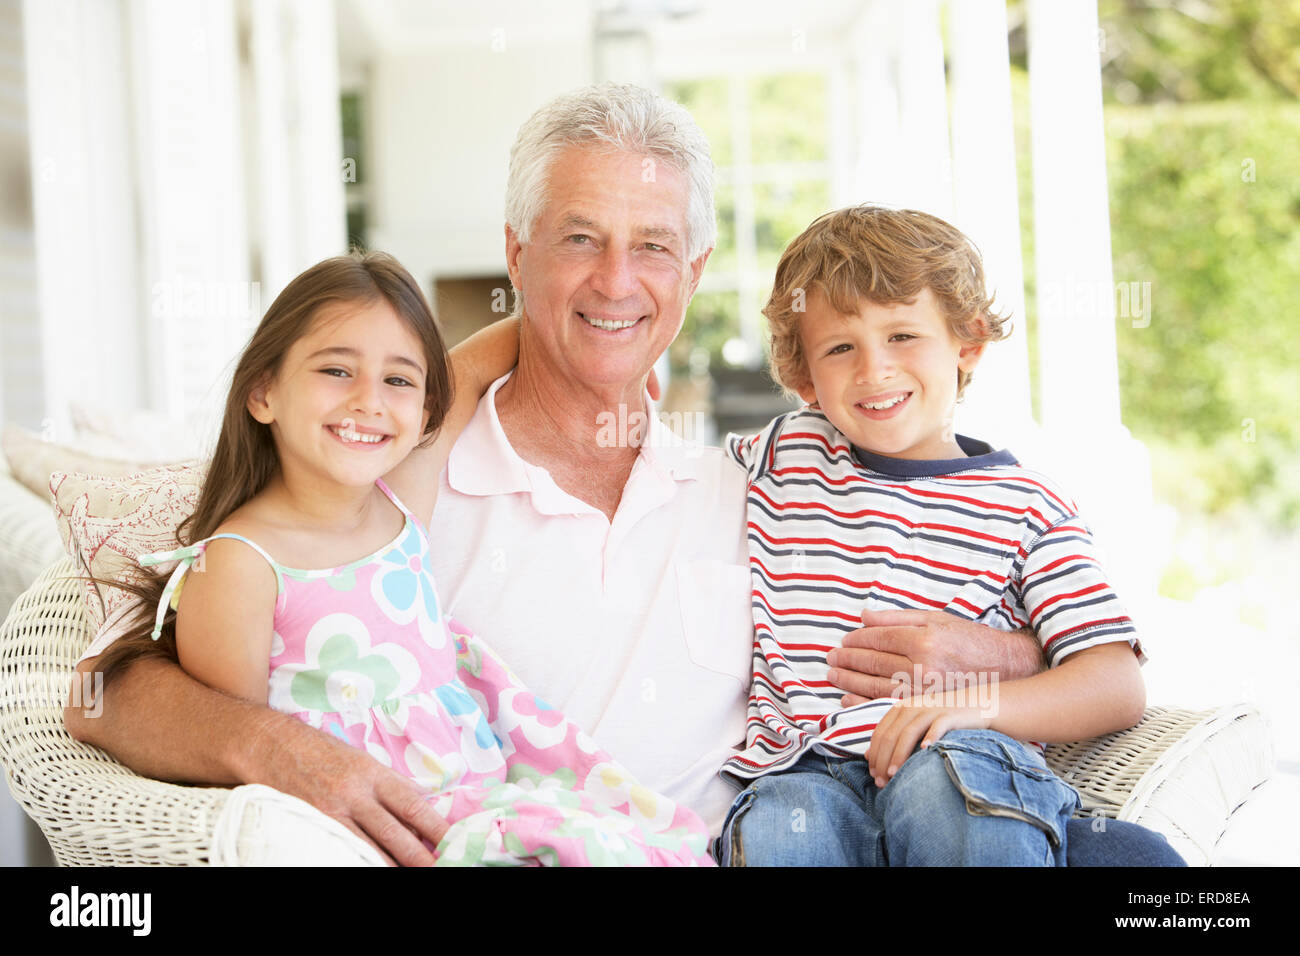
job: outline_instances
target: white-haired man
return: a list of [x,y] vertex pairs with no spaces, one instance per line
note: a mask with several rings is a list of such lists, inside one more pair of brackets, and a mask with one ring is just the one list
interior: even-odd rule
[[[506,208],[506,254],[520,322],[518,367],[491,387],[448,460],[431,526],[438,582],[447,608],[487,638],[533,690],[576,720],[645,784],[693,807],[717,830],[735,791],[716,774],[723,759],[743,741],[752,634],[744,521],[744,474],[715,449],[686,448],[671,441],[650,413],[645,390],[651,367],[677,335],[715,240],[711,166],[706,139],[685,110],[641,88],[608,86],[581,90],[551,101],[524,124],[512,151]],[[68,719],[76,736],[104,747],[141,772],[174,779],[266,783],[309,800],[407,864],[432,859],[412,832],[436,839],[443,827],[408,780],[292,718],[214,694],[165,662],[144,661],[124,674],[100,720]],[[1040,668],[1038,646],[1026,635],[1004,634],[944,614],[881,615],[846,639],[835,680],[846,692],[882,697],[896,672],[982,670],[1020,677]],[[1095,852],[1089,862],[1115,862],[1142,854],[1117,841]],[[611,421],[630,425],[609,441]],[[1090,847],[1071,833],[1071,851]],[[400,467],[420,468],[415,456]]]

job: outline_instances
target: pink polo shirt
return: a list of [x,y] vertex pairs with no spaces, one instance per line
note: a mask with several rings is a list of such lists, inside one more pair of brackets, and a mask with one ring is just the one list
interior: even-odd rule
[[654,419],[613,518],[559,489],[546,470],[521,459],[508,442],[496,412],[495,395],[508,376],[493,383],[449,457],[431,527],[434,574],[445,611],[476,631],[535,693],[567,714],[647,786],[693,808],[717,833],[736,790],[717,776],[722,762],[742,746],[751,671],[752,627],[745,529],[745,475],[721,450],[682,442]]

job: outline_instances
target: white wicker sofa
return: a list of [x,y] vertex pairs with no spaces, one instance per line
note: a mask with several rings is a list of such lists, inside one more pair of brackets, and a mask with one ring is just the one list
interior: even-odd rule
[[[76,564],[62,554],[46,502],[0,474],[0,562],[0,583],[35,581],[13,604],[0,632],[0,756],[13,795],[43,831],[61,865],[209,864],[214,865],[287,864],[377,865],[381,862],[374,850],[341,825],[300,800],[261,786],[222,788],[182,786],[140,777],[96,748],[71,739],[62,718],[75,665],[93,635]],[[1137,822],[1162,832],[1191,865],[1209,864],[1231,815],[1270,774],[1272,758],[1262,718],[1253,707],[1233,706],[1203,713],[1152,707],[1139,726],[1120,734],[1048,749],[1050,765],[1084,794],[1084,814]]]
[[[30,586],[43,570],[63,555],[48,499],[33,493],[9,471],[4,456],[0,454],[0,622],[15,600]],[[35,825],[8,795],[0,790],[0,866],[36,865],[47,864],[52,857]]]
[[[301,801],[259,785],[228,789],[182,786],[141,778],[96,748],[74,741],[64,729],[62,709],[76,661],[92,636],[82,609],[82,591],[67,558],[47,569],[14,606],[0,633],[0,753],[13,794],[41,827],[62,865],[212,864],[379,864],[373,850],[336,822]],[[1217,711],[1193,712],[1153,707],[1138,727],[1119,734],[1049,750],[1049,763],[1084,794],[1086,814],[1138,822],[1163,832],[1191,864],[1208,864],[1232,813],[1269,774],[1271,758],[1260,714],[1251,707],[1226,707]]]
[[0,455],[0,621],[19,595],[31,585],[43,570],[59,559],[63,554],[48,498],[33,493],[12,474]]

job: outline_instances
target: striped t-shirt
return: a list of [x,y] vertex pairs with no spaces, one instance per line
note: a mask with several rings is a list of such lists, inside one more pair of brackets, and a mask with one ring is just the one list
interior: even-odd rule
[[749,472],[747,515],[755,641],[745,750],[728,760],[722,772],[746,780],[790,766],[811,747],[844,755],[865,755],[873,729],[896,699],[884,698],[842,709],[841,691],[827,681],[826,653],[860,625],[862,609],[942,610],[1004,631],[1031,627],[1041,640],[1048,665],[1055,666],[1076,651],[1110,642],[1128,641],[1142,659],[1134,628],[1097,562],[1093,540],[1071,501],[1048,478],[1020,466],[1011,454],[958,435],[957,442],[970,457],[943,461],[892,459],[854,448],[819,411],[807,409],[777,418],[756,437],[728,439],[728,451]]

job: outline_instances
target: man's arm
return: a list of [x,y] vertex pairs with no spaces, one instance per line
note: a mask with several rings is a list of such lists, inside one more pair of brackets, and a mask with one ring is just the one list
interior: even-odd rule
[[519,340],[519,320],[512,317],[489,325],[453,348],[449,354],[452,369],[453,387],[452,403],[433,441],[416,448],[384,477],[386,483],[426,525],[430,520],[438,491],[439,479],[453,445],[472,418],[482,397],[494,381],[507,373],[517,364]]
[[899,689],[900,684],[936,686],[941,678],[945,688],[952,688],[957,674],[985,675],[986,679],[1006,681],[1027,678],[1041,672],[1045,667],[1039,642],[1031,630],[1002,631],[940,611],[863,611],[863,627],[846,635],[840,648],[829,651],[830,682],[845,692],[845,707],[881,697],[907,695],[907,688]]
[[[515,367],[518,359],[520,319],[512,317],[494,323],[480,330],[450,351],[453,379],[453,401],[434,441],[415,449],[384,477],[387,484],[427,525],[430,521],[438,489],[438,481],[453,445],[473,417],[481,399],[492,383]],[[660,398],[660,388],[657,375],[652,368],[646,385],[652,401]]]
[[[102,748],[142,775],[175,781],[227,785],[261,783],[302,799],[338,820],[389,858],[405,865],[430,865],[434,856],[419,842],[421,836],[436,844],[445,832],[445,824],[425,800],[427,793],[408,779],[378,763],[367,754],[310,727],[291,716],[218,692],[194,680],[172,661],[156,658],[137,661],[107,687],[99,716],[91,718],[81,706],[65,708],[65,722],[73,738]],[[78,664],[78,673],[94,672],[96,658]]]

